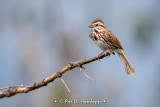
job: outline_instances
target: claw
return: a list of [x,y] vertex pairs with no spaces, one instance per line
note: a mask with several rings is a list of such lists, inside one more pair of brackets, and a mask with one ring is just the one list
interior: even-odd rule
[[100,53],[97,57],[99,61],[100,62],[101,62],[100,59],[100,57],[103,53],[104,52]]
[[109,56],[110,58],[111,52],[110,50],[106,50],[105,52],[105,56]]
[[105,56],[110,56],[111,55],[110,52],[105,52]]
[[[100,56],[103,54],[105,54],[105,56],[110,56],[111,55],[111,51],[113,50],[109,49],[105,51],[104,51],[97,56],[97,57],[100,62]],[[116,53],[112,52],[113,55],[116,55],[114,54]]]

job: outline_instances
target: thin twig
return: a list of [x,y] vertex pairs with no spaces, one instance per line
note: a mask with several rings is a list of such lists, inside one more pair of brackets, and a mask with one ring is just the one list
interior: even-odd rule
[[69,93],[70,92],[71,93],[70,89],[69,88],[61,76],[60,78],[61,80],[65,86]]
[[79,67],[79,70],[91,81],[93,81],[93,79],[88,76],[85,72],[84,73],[82,69],[81,68],[83,67]]

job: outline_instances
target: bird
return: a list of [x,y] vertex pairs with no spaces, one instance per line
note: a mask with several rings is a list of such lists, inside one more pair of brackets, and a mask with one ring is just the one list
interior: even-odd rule
[[90,32],[89,36],[103,52],[98,55],[98,58],[103,54],[107,55],[105,56],[117,53],[120,59],[121,63],[122,63],[126,73],[130,76],[130,75],[135,73],[136,71],[129,61],[127,57],[121,44],[121,43],[111,31],[107,29],[105,25],[104,26],[104,22],[100,19],[98,18],[94,20],[93,20],[89,26],[87,27],[91,28],[91,32]]

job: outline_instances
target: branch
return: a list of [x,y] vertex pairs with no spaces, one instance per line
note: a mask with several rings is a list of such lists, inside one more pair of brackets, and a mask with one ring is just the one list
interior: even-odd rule
[[44,79],[42,81],[33,83],[33,85],[27,86],[19,85],[21,86],[12,86],[1,88],[0,89],[0,98],[9,97],[10,97],[17,94],[22,93],[27,93],[34,90],[39,88],[42,87],[47,86],[47,84],[53,81],[57,78],[59,78],[66,72],[73,69],[73,68],[78,67],[83,67],[81,66],[91,62],[101,59],[105,57],[104,53],[103,55],[98,56],[100,57],[95,57],[81,60],[76,62],[71,62],[66,66],[57,72],[51,75],[51,76]]

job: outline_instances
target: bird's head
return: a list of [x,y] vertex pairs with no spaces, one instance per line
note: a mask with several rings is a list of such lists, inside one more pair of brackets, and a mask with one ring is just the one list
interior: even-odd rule
[[87,27],[91,28],[100,27],[98,26],[103,27],[105,28],[104,23],[101,19],[97,18],[96,20],[93,20],[90,26]]

